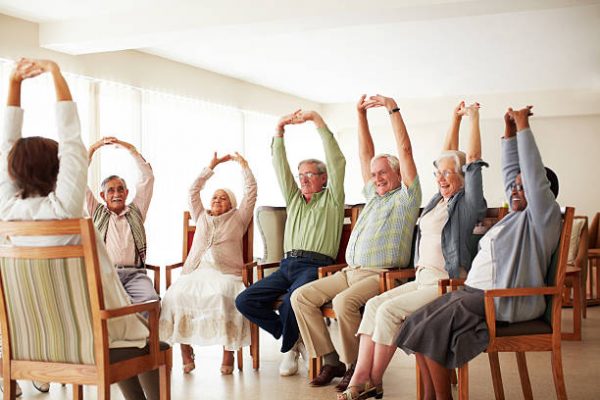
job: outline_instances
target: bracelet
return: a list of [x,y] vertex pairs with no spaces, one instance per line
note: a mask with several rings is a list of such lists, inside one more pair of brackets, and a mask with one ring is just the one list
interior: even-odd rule
[[399,112],[400,110],[401,109],[397,107],[393,109],[388,111],[390,115],[391,115],[396,112]]

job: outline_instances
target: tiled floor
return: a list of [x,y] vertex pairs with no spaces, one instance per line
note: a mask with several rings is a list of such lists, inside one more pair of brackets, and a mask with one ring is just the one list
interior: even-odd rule
[[[307,373],[304,368],[299,375],[285,378],[278,375],[278,343],[268,335],[261,333],[261,367],[259,371],[253,371],[250,356],[245,352],[245,369],[228,376],[220,376],[219,368],[221,354],[219,348],[196,348],[197,369],[189,375],[182,375],[179,350],[175,351],[172,381],[172,399],[199,399],[206,400],[237,399],[249,400],[264,399],[292,399],[335,400],[333,385],[322,388],[310,388],[307,383]],[[588,308],[588,317],[583,323],[583,342],[563,342],[563,360],[567,390],[570,399],[600,399],[600,307]],[[385,392],[384,399],[413,399],[415,395],[414,357],[409,357],[399,351],[394,358],[385,376],[384,384]],[[527,354],[534,399],[554,399],[555,395],[550,365],[549,353]],[[471,399],[494,399],[487,356],[483,355],[476,358],[470,365],[470,389]],[[513,354],[505,354],[500,356],[506,399],[522,399],[516,364]],[[71,397],[71,389],[53,384],[49,395],[39,393],[27,382],[22,382],[25,399],[41,399],[50,400],[67,399]],[[563,311],[565,327],[570,327],[571,309]],[[85,399],[95,399],[95,388],[87,387]],[[122,399],[121,393],[114,386],[112,392],[114,399]]]

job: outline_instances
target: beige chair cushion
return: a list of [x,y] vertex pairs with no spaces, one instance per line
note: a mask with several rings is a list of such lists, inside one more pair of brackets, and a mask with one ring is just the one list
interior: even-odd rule
[[577,256],[577,252],[579,247],[579,242],[581,235],[582,230],[586,222],[585,218],[575,218],[573,221],[572,229],[570,238],[569,247],[568,259],[567,263],[573,265]]
[[285,207],[270,207],[264,206],[258,208],[256,214],[256,222],[263,241],[263,256],[260,263],[268,263],[279,262],[283,257],[283,241],[286,218],[287,216]]

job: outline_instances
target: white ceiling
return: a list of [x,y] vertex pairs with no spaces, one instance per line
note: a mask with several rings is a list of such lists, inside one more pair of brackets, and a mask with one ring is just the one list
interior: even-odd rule
[[0,13],[40,23],[40,45],[55,50],[76,54],[135,49],[237,78],[322,103],[353,102],[360,93],[384,93],[406,98],[414,98],[556,90],[600,90],[600,0],[471,0],[305,0],[301,1],[269,0],[222,0],[218,2],[202,0],[64,0],[43,2],[32,0],[0,0]]

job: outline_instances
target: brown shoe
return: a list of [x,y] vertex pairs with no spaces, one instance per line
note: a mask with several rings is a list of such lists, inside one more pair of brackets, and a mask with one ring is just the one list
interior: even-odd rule
[[310,382],[310,385],[315,386],[324,386],[330,383],[334,377],[342,377],[344,374],[346,369],[344,364],[340,363],[338,366],[325,365],[322,367],[318,376]]
[[341,380],[339,384],[335,386],[336,391],[339,392],[343,392],[347,389],[353,375],[354,371],[354,365],[353,365],[348,369],[347,369]]

